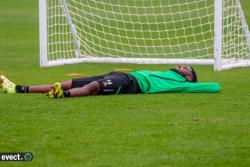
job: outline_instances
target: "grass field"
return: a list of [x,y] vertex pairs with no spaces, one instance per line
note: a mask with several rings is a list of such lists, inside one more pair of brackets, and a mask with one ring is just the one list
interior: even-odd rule
[[[133,95],[86,97],[52,100],[41,94],[0,94],[0,152],[32,152],[34,156],[33,162],[0,162],[0,166],[33,166],[45,167],[49,166],[56,167],[70,166],[99,167],[131,167],[135,166],[156,167],[173,167],[177,166],[196,167],[217,166],[246,167],[250,166],[250,86],[250,67],[219,72],[214,72],[212,66],[194,66],[198,73],[199,81],[215,81],[221,83],[223,90],[218,94],[175,94]],[[31,84],[52,83],[57,81],[69,79],[65,74],[72,73],[79,73],[84,76],[88,76],[105,73],[118,68],[122,68],[158,70],[166,70],[171,65],[141,65],[119,64],[83,64],[44,68],[39,68],[38,15],[38,2],[34,0],[9,0],[0,2],[0,71],[19,84]],[[250,24],[250,0],[242,0],[248,21]]]

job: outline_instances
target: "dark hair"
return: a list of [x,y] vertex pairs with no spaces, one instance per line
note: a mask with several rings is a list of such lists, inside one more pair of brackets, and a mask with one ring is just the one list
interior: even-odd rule
[[192,81],[190,82],[197,82],[197,76],[195,71],[193,67],[189,67],[192,69]]

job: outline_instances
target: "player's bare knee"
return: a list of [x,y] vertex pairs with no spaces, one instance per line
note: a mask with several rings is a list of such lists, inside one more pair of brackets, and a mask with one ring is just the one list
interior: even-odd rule
[[98,82],[96,81],[94,81],[92,82],[87,85],[86,85],[89,90],[91,95],[97,95],[98,94],[100,90],[100,86]]

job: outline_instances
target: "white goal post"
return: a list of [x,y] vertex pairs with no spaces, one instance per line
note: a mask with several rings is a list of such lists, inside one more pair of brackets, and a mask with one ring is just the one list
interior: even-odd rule
[[214,64],[214,69],[219,70],[250,66],[250,35],[247,23],[239,0],[135,0],[39,0],[40,44],[40,66],[51,66],[87,62],[135,63],[150,64],[161,64],[165,63],[174,64]]

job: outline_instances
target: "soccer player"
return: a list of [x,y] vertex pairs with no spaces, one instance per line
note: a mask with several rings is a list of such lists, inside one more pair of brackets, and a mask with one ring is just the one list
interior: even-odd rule
[[107,74],[103,75],[84,78],[73,79],[65,81],[60,83],[58,82],[53,85],[25,86],[15,84],[10,81],[4,76],[0,76],[0,80],[1,86],[4,92],[9,93],[47,93],[49,98],[74,97],[79,96],[98,95],[121,94],[134,94],[141,93],[145,94],[162,93],[167,93],[171,92],[176,93],[215,93],[220,91],[221,87],[218,83],[214,82],[197,82],[197,78],[195,70],[192,67],[184,65],[179,65],[174,68],[166,71],[151,71],[145,70],[135,71],[127,73],[119,72],[111,72]]

